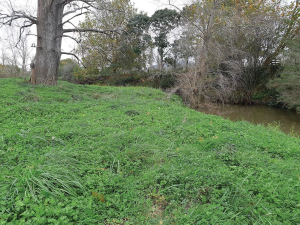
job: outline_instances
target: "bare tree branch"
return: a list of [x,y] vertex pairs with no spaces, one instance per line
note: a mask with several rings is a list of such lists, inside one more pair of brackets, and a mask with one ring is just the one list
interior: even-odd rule
[[64,25],[69,22],[73,19],[79,16],[89,13],[89,11],[84,11],[86,12],[82,12],[80,13],[75,15],[69,19],[63,22],[62,25]]
[[66,21],[64,24],[68,23],[72,25],[74,28],[75,29],[77,29],[77,26],[76,25],[71,22],[73,21],[68,20],[70,21]]
[[90,32],[101,33],[109,35],[107,34],[112,33],[120,33],[121,30],[116,29],[106,30],[89,29],[85,29],[79,28],[77,29],[65,29],[64,28],[63,33],[76,32],[80,32],[78,33],[85,32]]
[[76,54],[68,52],[59,52],[62,54],[74,56],[84,67],[85,69],[86,67],[83,62],[83,61],[79,59],[79,58]]
[[55,38],[65,38],[63,37],[69,38],[73,40],[78,44],[82,43],[81,42],[79,39],[79,41],[75,38],[71,36],[67,35],[61,35],[63,36],[59,36]]
[[26,25],[25,23],[27,22],[25,21],[23,26],[21,26],[19,32],[19,36],[17,44],[18,45],[21,39],[23,33],[25,29],[32,26],[33,25],[35,24],[31,23]]
[[77,8],[73,10],[67,12],[63,14],[63,18],[64,17],[68,15],[76,12],[80,10],[83,11],[83,9],[85,9],[89,11],[91,10],[88,10],[92,7],[89,6],[84,6]]
[[64,0],[62,3],[62,5],[66,5],[70,3],[78,1],[76,2],[82,2],[87,4],[93,7],[92,3],[96,3],[98,1],[96,0]]
[[[62,2],[62,6],[63,4],[64,6],[73,2],[81,2],[87,5],[89,6],[87,7],[93,8],[99,10],[104,10],[104,9],[108,11],[117,11],[121,12],[125,10],[120,9],[116,10],[117,9],[112,9],[109,7],[111,3],[109,2],[101,2],[102,5],[106,5],[102,7],[101,8],[99,4],[96,4],[100,2],[99,0],[65,0]],[[83,8],[81,7],[83,6],[79,7],[79,8]]]
[[29,20],[32,24],[37,24],[37,18],[33,16],[29,15],[22,11],[17,11],[13,10],[12,14],[8,14],[2,13],[0,11],[0,25],[11,25],[13,21],[20,19],[25,19]]

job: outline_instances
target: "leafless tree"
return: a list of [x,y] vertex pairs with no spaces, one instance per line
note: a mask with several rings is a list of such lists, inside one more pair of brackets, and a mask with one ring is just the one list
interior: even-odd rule
[[27,65],[29,65],[29,63],[31,56],[32,49],[29,45],[28,41],[28,37],[30,34],[30,32],[29,28],[25,28],[24,31],[20,34],[18,34],[18,29],[15,27],[9,27],[9,29],[5,29],[5,40],[1,44],[6,46],[9,53],[9,57],[10,65],[21,67],[21,75],[24,76],[27,69]]
[[16,45],[17,50],[18,54],[21,59],[21,75],[24,76],[25,76],[25,73],[27,70],[28,61],[30,60],[30,56],[31,56],[32,49],[29,45],[28,40],[29,31],[28,30],[25,34],[20,37],[18,42]]
[[19,70],[17,64],[17,58],[15,48],[11,48],[10,45],[12,43],[11,39],[6,36],[9,35],[5,32],[4,31],[1,35],[0,42],[1,46],[1,50],[0,56],[1,60],[0,67],[0,77],[16,77],[20,75]]
[[[97,7],[99,1],[105,3],[106,0],[37,0],[37,8],[36,15],[33,15],[27,12],[23,9],[20,9],[13,4],[11,0],[6,0],[5,9],[0,11],[0,25],[12,25],[15,21],[20,20],[24,22],[20,28],[20,33],[22,33],[25,28],[36,25],[36,36],[37,40],[35,57],[31,65],[32,74],[31,79],[31,84],[57,85],[58,73],[60,59],[62,54],[77,56],[70,52],[62,52],[61,47],[63,38],[72,38],[68,33],[96,32],[106,34],[113,32],[117,32],[118,28],[110,30],[82,29],[78,28],[72,23],[73,19],[85,14],[90,13]],[[65,26],[71,24],[71,28]]]
[[[193,56],[194,60],[194,67],[185,73],[178,76],[178,87],[180,90],[183,97],[188,100],[192,107],[196,107],[202,103],[222,101],[220,102],[226,102],[231,94],[235,89],[237,85],[237,81],[242,71],[241,65],[237,59],[229,57],[231,53],[238,50],[229,42],[220,41],[220,37],[224,36],[223,29],[225,27],[220,18],[224,18],[224,10],[222,10],[222,1],[212,0],[214,1],[195,1],[195,3],[184,8],[182,12],[184,19],[185,35],[187,38],[179,44],[184,44],[182,47],[188,46],[187,57]],[[231,35],[225,37],[231,39]]]

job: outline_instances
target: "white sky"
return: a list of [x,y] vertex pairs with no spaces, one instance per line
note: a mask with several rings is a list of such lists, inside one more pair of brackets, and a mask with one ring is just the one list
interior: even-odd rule
[[135,8],[138,8],[139,13],[141,11],[148,12],[146,13],[150,16],[154,13],[157,8],[159,8],[158,4],[152,0],[132,0],[132,1],[134,4]]
[[151,16],[156,10],[165,8],[167,7],[169,2],[174,5],[175,5],[179,8],[181,8],[190,1],[188,0],[131,0],[135,5],[136,8],[140,11],[142,11],[147,12],[148,16]]

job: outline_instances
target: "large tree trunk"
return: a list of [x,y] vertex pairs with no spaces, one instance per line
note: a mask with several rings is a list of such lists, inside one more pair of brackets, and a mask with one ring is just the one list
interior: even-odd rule
[[37,42],[35,59],[31,66],[32,71],[31,84],[57,85],[59,64],[61,55],[61,44],[63,32],[62,22],[63,14],[63,8],[64,8],[61,4],[61,0],[38,0],[37,27]]

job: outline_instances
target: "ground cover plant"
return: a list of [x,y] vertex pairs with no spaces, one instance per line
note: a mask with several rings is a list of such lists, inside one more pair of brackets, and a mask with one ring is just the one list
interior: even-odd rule
[[141,87],[107,87],[76,85],[61,81],[56,87],[33,86],[16,79],[0,79],[0,224],[300,224],[300,140],[263,126],[255,126],[245,122],[231,122],[220,117],[204,114],[185,107],[177,96],[169,96],[159,90]]

